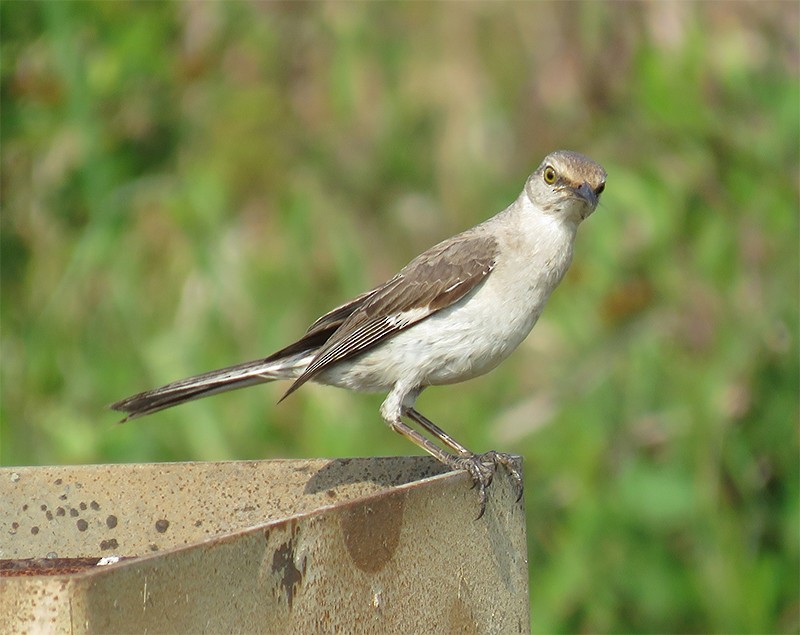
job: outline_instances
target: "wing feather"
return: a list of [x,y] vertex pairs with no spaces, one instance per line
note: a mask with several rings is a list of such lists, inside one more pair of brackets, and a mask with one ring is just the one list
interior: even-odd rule
[[458,235],[433,247],[415,259],[385,284],[328,313],[310,327],[307,336],[334,326],[338,318],[343,317],[336,329],[319,349],[313,360],[287,391],[284,398],[319,373],[330,366],[367,350],[386,338],[457,302],[489,275],[496,263],[497,243],[492,236],[470,233]]

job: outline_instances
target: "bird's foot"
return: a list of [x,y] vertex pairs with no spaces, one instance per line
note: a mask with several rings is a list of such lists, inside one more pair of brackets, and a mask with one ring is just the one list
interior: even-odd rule
[[484,453],[453,457],[449,462],[451,467],[464,470],[468,472],[473,482],[473,488],[477,488],[479,493],[480,511],[476,519],[481,518],[484,514],[486,506],[487,496],[486,490],[492,481],[498,465],[503,465],[511,475],[517,496],[517,502],[521,499],[523,491],[523,485],[521,473],[521,458],[509,454],[492,451]]
[[506,453],[503,453],[492,450],[478,456],[483,464],[493,464],[495,470],[498,465],[504,466],[511,476],[516,495],[515,502],[519,502],[522,498],[524,486],[522,475],[522,457]]
[[466,471],[470,476],[473,482],[473,488],[478,488],[479,498],[480,510],[476,520],[481,518],[485,511],[487,497],[486,488],[491,484],[496,466],[491,460],[488,464],[483,461],[481,455],[472,454],[464,456],[454,456],[448,462],[453,469],[460,469]]

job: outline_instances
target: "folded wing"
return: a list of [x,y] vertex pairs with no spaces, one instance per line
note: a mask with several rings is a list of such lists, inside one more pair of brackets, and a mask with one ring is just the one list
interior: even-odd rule
[[435,246],[415,259],[385,284],[328,313],[312,325],[304,338],[293,346],[308,338],[317,338],[335,325],[336,329],[320,347],[312,361],[286,392],[284,398],[325,369],[336,363],[363,352],[388,337],[457,302],[484,280],[491,272],[496,262],[497,244],[492,236],[461,234]]

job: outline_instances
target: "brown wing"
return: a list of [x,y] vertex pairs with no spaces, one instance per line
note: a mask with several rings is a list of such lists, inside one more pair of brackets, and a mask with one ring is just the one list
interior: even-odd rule
[[486,278],[495,265],[497,243],[493,237],[461,234],[435,246],[415,259],[385,284],[357,298],[358,307],[349,303],[320,318],[309,330],[307,336],[316,330],[323,331],[334,323],[329,317],[342,315],[352,307],[352,311],[321,347],[313,360],[287,391],[284,398],[327,367],[369,349],[384,339],[455,303]]
[[314,322],[300,339],[273,353],[262,361],[267,362],[275,361],[289,356],[308,351],[316,350],[323,346],[349,316],[355,311],[372,295],[379,291],[381,287],[368,291],[323,315]]

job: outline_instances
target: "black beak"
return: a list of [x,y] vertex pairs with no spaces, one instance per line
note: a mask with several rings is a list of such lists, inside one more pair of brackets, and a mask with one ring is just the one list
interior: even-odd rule
[[585,180],[580,186],[575,189],[576,193],[588,203],[591,207],[595,207],[598,203],[599,198],[598,197],[599,193],[602,192],[603,187],[602,186],[598,188],[599,192],[596,192]]

